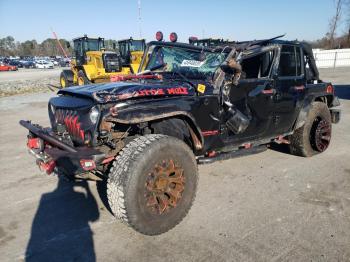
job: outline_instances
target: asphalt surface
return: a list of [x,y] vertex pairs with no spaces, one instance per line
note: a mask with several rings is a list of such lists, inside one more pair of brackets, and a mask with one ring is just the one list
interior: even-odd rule
[[260,154],[215,163],[199,167],[200,180],[196,199],[187,217],[174,229],[160,236],[148,237],[135,232],[112,217],[104,203],[103,185],[92,182],[75,184],[41,174],[26,150],[25,139],[27,131],[18,124],[19,119],[28,119],[47,126],[47,100],[53,94],[34,94],[0,98],[0,165],[2,169],[0,180],[0,261],[7,261],[221,261],[350,261],[350,92],[350,76],[346,71],[321,71],[322,78],[341,84],[336,90],[341,95],[342,119],[338,125],[334,125],[331,145],[327,151],[312,158],[295,157],[280,150],[269,150]]

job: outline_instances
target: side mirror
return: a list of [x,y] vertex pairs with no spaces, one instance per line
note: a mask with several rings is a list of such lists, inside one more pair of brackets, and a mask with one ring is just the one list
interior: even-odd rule
[[66,47],[68,48],[72,47],[71,46],[69,42],[66,42]]
[[117,47],[116,43],[113,43],[113,48],[114,50],[118,48]]

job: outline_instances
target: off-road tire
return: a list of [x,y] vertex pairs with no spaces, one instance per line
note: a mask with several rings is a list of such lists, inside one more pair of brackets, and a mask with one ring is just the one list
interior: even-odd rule
[[[114,215],[123,222],[130,226],[137,231],[146,235],[156,235],[164,233],[176,226],[187,214],[192,204],[195,197],[198,180],[198,172],[195,157],[189,146],[182,141],[176,138],[159,134],[151,134],[135,138],[129,142],[119,154],[116,158],[110,170],[107,185],[107,195],[109,204]],[[161,214],[153,211],[145,204],[148,204],[146,196],[147,184],[147,178],[152,172],[153,168],[163,161],[167,161],[172,158],[174,163],[183,169],[184,185],[181,198],[177,202],[176,206]]]
[[315,124],[322,119],[329,125],[330,131],[330,138],[331,136],[331,115],[329,109],[325,103],[321,102],[313,102],[309,111],[304,125],[296,130],[294,132],[289,138],[290,142],[289,148],[291,153],[299,156],[310,157],[323,151],[318,150],[315,146],[313,142],[313,137],[315,134]]
[[60,77],[60,87],[61,89],[66,88],[73,85],[74,84],[70,81],[68,79],[65,73],[63,72],[61,72]]
[[78,73],[78,85],[86,85],[91,84],[90,80],[87,78],[83,70],[79,70]]

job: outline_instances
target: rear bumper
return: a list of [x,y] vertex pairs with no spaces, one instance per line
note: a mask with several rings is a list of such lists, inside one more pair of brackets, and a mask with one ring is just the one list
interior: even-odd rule
[[66,175],[78,175],[96,170],[98,166],[106,162],[106,155],[98,150],[88,147],[73,147],[61,141],[50,132],[49,130],[33,124],[29,121],[20,120],[20,124],[30,131],[27,144],[30,153],[37,159],[37,163],[40,168],[48,173],[52,173],[55,169],[58,173],[63,173]]

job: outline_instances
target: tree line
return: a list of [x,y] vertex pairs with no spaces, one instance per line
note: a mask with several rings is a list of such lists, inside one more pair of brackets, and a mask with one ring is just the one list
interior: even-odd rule
[[[57,40],[52,38],[48,38],[41,43],[39,43],[35,40],[28,40],[23,42],[15,41],[14,37],[10,36],[6,36],[8,37],[0,38],[0,56],[64,56],[64,55],[58,44]],[[65,39],[59,39],[60,44],[67,54],[69,56],[71,56],[73,52],[73,43]],[[105,40],[106,49],[109,50],[113,49],[113,44],[117,41],[108,39],[110,40]]]

